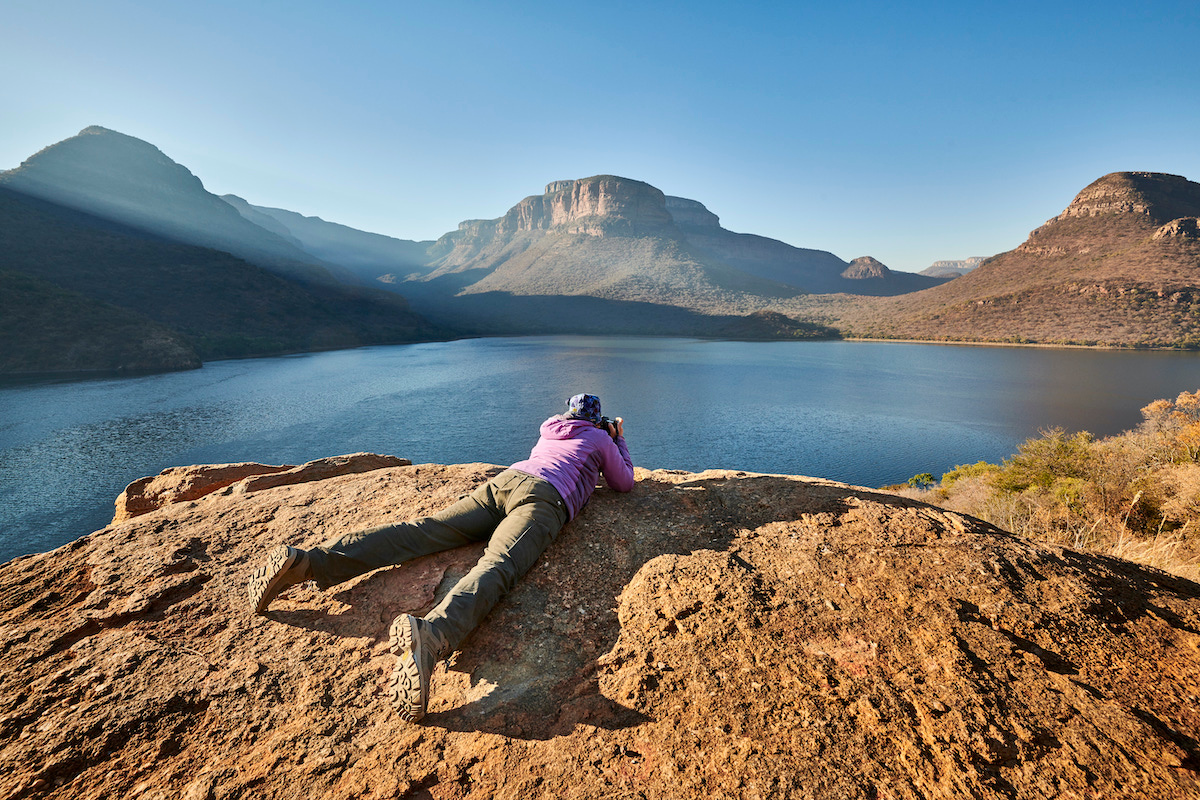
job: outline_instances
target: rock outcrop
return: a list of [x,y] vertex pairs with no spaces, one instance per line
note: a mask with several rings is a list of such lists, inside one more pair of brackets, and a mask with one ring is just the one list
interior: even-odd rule
[[875,279],[885,278],[891,274],[889,269],[875,258],[868,256],[862,256],[851,261],[849,266],[841,273],[841,277],[854,280]]
[[666,196],[665,201],[666,207],[676,224],[685,229],[690,228],[711,229],[720,227],[719,217],[698,201],[674,196]]
[[163,506],[46,554],[20,558],[0,567],[0,795],[10,798],[276,798],[763,797],[927,798],[1194,797],[1200,790],[1200,586],[1129,562],[1030,543],[981,522],[888,494],[815,479],[730,472],[638,471],[638,486],[627,496],[602,490],[435,677],[430,714],[420,726],[402,723],[386,702],[388,623],[401,611],[423,612],[480,554],[477,545],[373,573],[327,592],[297,586],[275,602],[267,618],[246,611],[245,577],[269,547],[282,540],[304,547],[359,528],[440,509],[500,469],[477,464],[400,466],[241,494],[225,491]]
[[1004,341],[1125,346],[1196,347],[1200,340],[1200,309],[1181,303],[1200,289],[1200,238],[1195,219],[1200,216],[1200,184],[1179,176],[1145,172],[1120,172],[1103,176],[1080,191],[1064,211],[1031,232],[1026,241],[945,285],[911,295],[859,305],[839,320],[834,313],[835,326],[859,336],[982,341]]
[[412,464],[408,459],[365,453],[358,453],[316,460],[302,465],[267,465],[249,462],[245,463],[168,468],[157,475],[142,478],[128,485],[115,502],[113,525],[170,504],[195,500],[233,485],[233,493],[243,494],[283,485],[302,483],[346,475]]
[[1088,218],[1112,214],[1142,214],[1161,223],[1182,216],[1194,216],[1200,213],[1200,204],[1196,195],[1196,184],[1182,176],[1148,172],[1116,172],[1104,176],[1085,187],[1053,221],[1063,221],[1075,218]]
[[1176,238],[1196,240],[1200,238],[1200,220],[1196,217],[1183,217],[1171,221],[1158,229],[1154,234],[1153,238],[1157,239],[1170,238]]
[[443,236],[430,250],[435,258],[448,252],[453,248],[471,244],[468,239],[481,239],[489,243],[497,237],[510,237],[515,234],[559,228],[565,233],[601,236],[615,232],[652,232],[673,224],[663,193],[655,187],[640,181],[609,175],[601,175],[583,179],[554,181],[547,185],[544,194],[525,197],[498,220],[468,220],[460,224],[458,231]]

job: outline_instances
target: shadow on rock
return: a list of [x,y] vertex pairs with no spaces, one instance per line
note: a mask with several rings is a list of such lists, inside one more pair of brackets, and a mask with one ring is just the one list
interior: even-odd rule
[[[615,647],[621,631],[616,605],[632,578],[649,560],[668,555],[685,555],[704,550],[725,552],[750,529],[807,516],[838,518],[865,499],[888,507],[927,509],[931,520],[944,523],[945,512],[906,498],[828,482],[728,472],[698,474],[657,471],[655,481],[641,481],[630,496],[600,490],[524,578],[463,644],[447,669],[437,669],[430,713],[423,723],[458,731],[484,731],[517,738],[550,738],[569,734],[580,724],[615,730],[646,721],[642,714],[600,694],[598,662]],[[473,564],[473,556],[452,564],[438,590],[438,599]],[[376,582],[394,575],[381,572],[353,595],[364,602]],[[382,615],[388,618],[410,609],[394,605]],[[979,521],[980,530],[996,530]]]

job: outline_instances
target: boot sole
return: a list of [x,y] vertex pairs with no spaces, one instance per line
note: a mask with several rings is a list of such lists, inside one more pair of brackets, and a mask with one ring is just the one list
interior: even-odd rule
[[264,614],[270,603],[282,589],[293,584],[285,583],[286,576],[299,559],[300,552],[281,544],[270,555],[267,561],[252,574],[248,586],[249,603],[255,614]]
[[388,689],[391,702],[403,720],[416,722],[423,718],[426,712],[428,697],[428,678],[423,682],[420,669],[422,637],[417,629],[417,618],[404,613],[394,620],[389,631],[389,649],[395,655],[396,659]]

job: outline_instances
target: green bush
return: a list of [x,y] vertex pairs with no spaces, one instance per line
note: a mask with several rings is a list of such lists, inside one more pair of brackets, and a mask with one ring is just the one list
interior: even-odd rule
[[957,466],[952,470],[943,474],[941,481],[941,487],[945,490],[951,489],[956,482],[963,479],[989,475],[1000,470],[999,466],[983,461],[979,461],[974,464]]
[[920,473],[910,478],[907,482],[908,487],[923,489],[937,482],[934,476],[930,473]]
[[1002,467],[991,478],[994,486],[1001,491],[1020,493],[1032,487],[1049,491],[1061,480],[1070,479],[1080,480],[1088,478],[1091,471],[1093,436],[1087,431],[1068,436],[1061,427],[1043,431],[1041,437],[1029,439],[1020,445],[1018,453],[1005,461]]

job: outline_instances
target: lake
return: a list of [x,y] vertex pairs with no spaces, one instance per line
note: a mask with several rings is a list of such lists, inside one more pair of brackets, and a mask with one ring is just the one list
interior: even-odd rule
[[297,464],[330,455],[366,451],[409,457],[414,463],[515,462],[527,455],[543,419],[564,409],[565,398],[582,390],[601,396],[608,416],[624,416],[629,449],[637,466],[695,471],[710,468],[809,475],[873,487],[902,482],[920,472],[940,474],[958,464],[1005,459],[1025,439],[1052,425],[1107,436],[1135,426],[1146,402],[1200,388],[1200,353],[952,346],[872,342],[742,342],[681,339],[561,336],[467,340],[210,363],[201,370],[139,377],[0,387],[0,561],[56,547],[108,523],[116,496],[133,480],[178,465],[248,461]]

